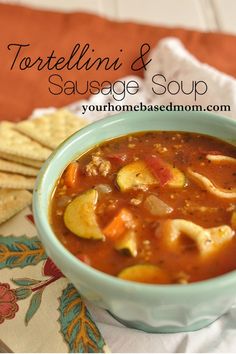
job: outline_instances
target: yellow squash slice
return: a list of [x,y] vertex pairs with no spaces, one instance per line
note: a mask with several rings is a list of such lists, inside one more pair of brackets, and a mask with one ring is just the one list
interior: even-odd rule
[[98,197],[98,193],[95,189],[91,189],[75,198],[67,207],[64,214],[64,222],[67,228],[73,233],[78,236],[82,238],[100,240],[104,239],[104,236],[97,222],[96,217],[95,210]]
[[124,269],[117,275],[121,279],[145,283],[150,283],[167,284],[171,282],[169,275],[163,270],[158,267],[154,265],[148,264],[140,264],[132,266],[131,266]]

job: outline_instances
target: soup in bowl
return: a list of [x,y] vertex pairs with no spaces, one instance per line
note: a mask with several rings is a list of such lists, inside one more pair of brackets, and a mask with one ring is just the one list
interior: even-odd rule
[[173,331],[194,330],[207,325],[229,309],[236,293],[236,256],[236,208],[236,148],[232,143],[236,130],[235,122],[229,119],[206,114],[182,113],[138,113],[118,115],[91,125],[75,134],[60,146],[45,165],[38,180],[34,195],[34,214],[38,231],[49,255],[84,296],[98,305],[108,310],[117,318],[128,325],[149,331],[169,332]]

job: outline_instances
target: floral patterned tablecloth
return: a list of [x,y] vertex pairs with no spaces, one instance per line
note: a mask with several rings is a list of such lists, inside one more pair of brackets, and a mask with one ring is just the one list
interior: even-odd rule
[[38,237],[33,221],[31,210],[28,208],[0,227],[0,338],[13,352],[104,352],[106,349],[104,340],[79,293],[68,281],[47,255]]

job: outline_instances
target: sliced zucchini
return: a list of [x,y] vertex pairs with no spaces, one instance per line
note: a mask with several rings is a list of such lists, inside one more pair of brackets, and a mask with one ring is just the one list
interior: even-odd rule
[[154,265],[148,264],[140,264],[132,266],[131,266],[124,269],[117,275],[121,279],[145,283],[167,284],[171,282],[170,277],[165,271]]
[[81,238],[101,240],[105,238],[97,222],[96,218],[95,209],[98,197],[98,193],[95,189],[91,189],[75,198],[66,208],[64,215],[64,222],[67,228],[73,233]]
[[[155,185],[159,185],[159,180],[152,173],[149,168],[144,161],[135,161],[121,168],[117,175],[117,183],[121,191],[123,192],[133,188],[140,188],[143,186]],[[170,180],[165,185],[174,188],[183,188],[186,184],[186,177],[179,169],[174,167],[167,163],[166,164],[170,170],[172,176]]]
[[158,183],[158,182],[151,172],[149,170],[145,163],[142,161],[135,161],[121,168],[117,175],[117,183],[119,187],[122,192],[136,187],[159,184]]
[[137,255],[137,241],[136,232],[132,230],[129,230],[129,231],[125,233],[125,235],[117,240],[115,244],[115,249],[119,251],[123,252],[133,257],[136,257]]
[[183,172],[182,172],[177,168],[173,167],[170,165],[171,172],[173,177],[172,177],[170,181],[167,182],[167,186],[174,188],[181,188],[185,187],[187,180],[186,182],[186,178]]

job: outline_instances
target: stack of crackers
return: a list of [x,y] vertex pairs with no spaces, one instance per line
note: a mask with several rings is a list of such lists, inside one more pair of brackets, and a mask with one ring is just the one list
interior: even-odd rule
[[0,223],[4,222],[16,214],[27,206],[31,204],[32,199],[32,195],[31,191],[33,190],[36,177],[42,165],[58,145],[75,132],[87,124],[83,120],[65,109],[61,109],[51,114],[44,115],[36,119],[28,120],[18,123],[14,123],[3,121],[0,124]]

